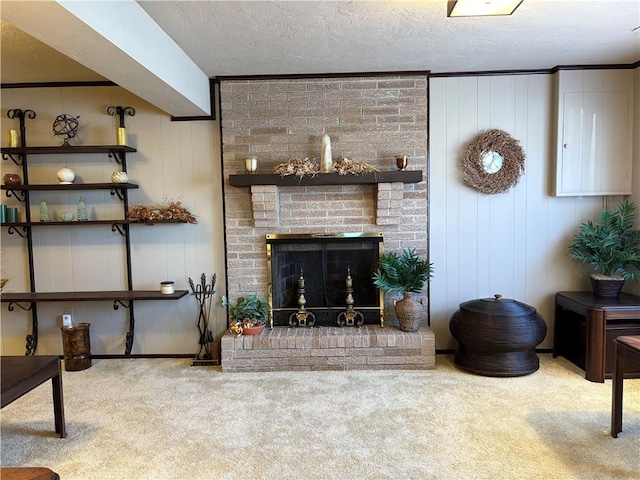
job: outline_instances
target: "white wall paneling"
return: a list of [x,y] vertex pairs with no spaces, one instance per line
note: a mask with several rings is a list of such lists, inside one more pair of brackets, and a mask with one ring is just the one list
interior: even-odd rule
[[[555,198],[548,195],[548,181],[551,162],[553,134],[552,75],[504,75],[430,78],[430,257],[436,269],[430,290],[431,325],[436,335],[436,348],[441,349],[456,348],[456,343],[449,333],[449,319],[462,302],[479,298],[489,298],[498,293],[536,307],[546,320],[550,332],[540,348],[550,348],[552,343],[554,295],[556,291],[589,289],[587,270],[568,258],[567,247],[571,237],[580,223],[598,214],[603,203],[600,197]],[[488,195],[479,192],[461,182],[459,163],[466,147],[480,132],[493,128],[504,129],[519,141],[526,154],[526,170],[518,185],[504,194]]]
[[[80,116],[79,143],[87,145],[115,144],[117,119],[106,114],[108,105],[133,106],[136,116],[125,118],[129,144],[139,151],[127,155],[128,173],[131,182],[139,184],[139,189],[129,191],[129,205],[161,203],[170,200],[179,201],[196,216],[199,224],[131,225],[131,243],[133,288],[140,290],[159,290],[161,281],[174,280],[178,289],[189,289],[188,278],[199,279],[201,273],[217,274],[219,280],[212,310],[211,327],[216,337],[226,330],[226,311],[217,305],[224,290],[224,252],[218,123],[209,121],[172,122],[167,114],[119,87],[69,87],[65,88],[2,89],[2,132],[17,128],[17,121],[7,118],[7,110],[12,108],[31,109],[37,112],[36,119],[26,121],[28,145],[57,145],[60,141],[51,135],[53,118],[62,113]],[[126,289],[124,239],[108,227],[86,226],[82,228],[40,227],[32,229],[37,291],[102,290]],[[136,331],[132,354],[190,354],[198,351],[197,304],[191,295],[176,301],[135,302]],[[62,308],[73,308],[75,321],[91,323],[92,354],[123,354],[128,318],[125,309],[113,310],[111,302],[63,302],[38,304],[39,334],[38,354],[63,354],[60,330]],[[56,183],[56,170],[65,165],[72,168],[81,182],[108,182],[112,172],[121,168],[104,154],[30,156],[30,183]],[[76,213],[79,196],[84,196],[91,218],[119,218],[123,204],[106,192],[74,192],[36,192],[32,198],[32,219],[39,220],[39,197],[44,196],[54,217],[64,210]],[[2,228],[2,276],[11,278],[4,291],[28,291],[28,276],[25,241]],[[0,350],[3,355],[23,354],[29,315],[19,310],[9,313],[3,303]],[[20,170],[9,161],[2,161],[2,174]],[[15,199],[3,197],[3,203],[14,205]]]

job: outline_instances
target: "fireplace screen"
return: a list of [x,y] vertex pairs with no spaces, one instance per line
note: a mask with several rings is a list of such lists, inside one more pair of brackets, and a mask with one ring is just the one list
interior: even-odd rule
[[[324,326],[378,324],[382,322],[383,296],[373,284],[372,277],[379,257],[383,252],[382,233],[345,233],[324,235],[270,234],[266,236],[270,299],[274,326]],[[309,323],[299,322],[301,311],[309,315]],[[304,292],[301,305],[301,287]],[[353,323],[348,320],[355,317]]]

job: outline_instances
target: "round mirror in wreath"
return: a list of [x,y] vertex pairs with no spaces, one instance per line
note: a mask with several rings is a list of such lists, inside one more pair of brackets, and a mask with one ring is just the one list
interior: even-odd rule
[[518,141],[511,137],[507,132],[497,129],[492,129],[479,134],[466,149],[461,164],[463,181],[468,185],[486,194],[504,193],[517,184],[525,168],[525,155]]

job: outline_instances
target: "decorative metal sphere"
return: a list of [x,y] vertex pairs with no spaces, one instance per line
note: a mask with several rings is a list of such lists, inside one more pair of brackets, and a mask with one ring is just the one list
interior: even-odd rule
[[57,116],[53,123],[53,135],[63,139],[64,144],[68,144],[68,140],[76,136],[78,131],[79,126],[78,117],[74,117],[66,114],[62,114]]

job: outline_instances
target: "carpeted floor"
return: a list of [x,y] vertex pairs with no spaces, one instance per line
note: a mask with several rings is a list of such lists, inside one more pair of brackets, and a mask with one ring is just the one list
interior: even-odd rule
[[451,356],[438,354],[434,371],[293,372],[222,374],[217,367],[191,367],[188,359],[94,360],[92,368],[78,372],[64,372],[63,377],[68,438],[60,439],[54,435],[50,382],[36,389],[1,411],[1,466],[46,466],[60,473],[62,480],[223,479],[520,479],[640,479],[640,379],[625,380],[623,431],[618,440],[610,437],[611,380],[601,384],[585,381],[583,372],[562,358],[554,359],[543,353],[540,371],[526,377],[496,378],[471,375],[454,367]]

